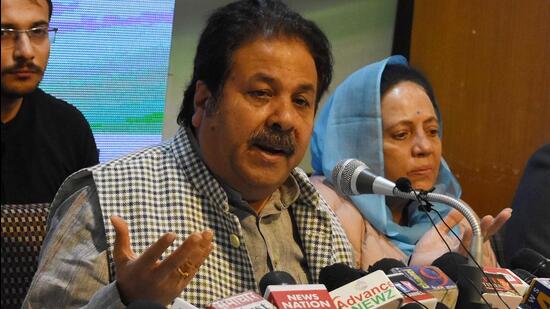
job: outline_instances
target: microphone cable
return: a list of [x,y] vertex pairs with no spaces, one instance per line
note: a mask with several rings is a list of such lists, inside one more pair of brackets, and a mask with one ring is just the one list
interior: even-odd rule
[[[435,188],[430,189],[432,190],[426,191],[422,190],[418,191],[412,188],[411,182],[407,178],[408,182],[407,184],[405,181],[400,181],[405,187],[405,184],[409,185],[408,192],[412,192],[415,196],[416,199],[419,204],[419,209],[425,212],[427,217],[441,239],[449,251],[452,252],[452,250],[441,233],[438,229],[433,219],[428,212],[433,210],[439,217],[442,222],[457,239],[460,245],[466,252],[470,258],[475,264],[476,266],[491,285],[495,291],[498,297],[504,304],[508,309],[511,309],[504,301],[498,292],[492,281],[488,277],[481,267],[470,252],[465,246],[460,238],[444,220],[441,215],[426,198],[427,193],[434,191]],[[474,282],[467,278],[465,278],[467,281],[486,304],[491,308],[491,306],[488,301],[484,297],[481,291],[477,288]],[[458,266],[457,264],[454,265]]]
[[[493,288],[497,296],[506,307],[506,308],[511,309],[507,303],[502,298],[493,282],[490,279],[485,272],[482,267],[475,259],[470,252],[466,247],[460,238],[450,227],[443,219],[442,215],[435,209],[431,208],[438,216],[443,223],[457,239],[458,240],[460,245],[466,252],[470,258],[475,264],[482,274]],[[481,294],[480,292],[480,296],[485,300]],[[474,283],[469,280],[471,284],[473,284]]]

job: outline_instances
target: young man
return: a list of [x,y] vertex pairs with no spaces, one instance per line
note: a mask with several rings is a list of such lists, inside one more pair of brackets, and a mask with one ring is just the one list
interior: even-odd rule
[[[334,214],[317,193],[303,172],[296,168],[307,148],[319,99],[330,83],[332,71],[332,60],[328,41],[318,27],[278,1],[242,0],[220,8],[210,17],[198,43],[192,80],[185,92],[182,110],[178,118],[181,127],[174,138],[169,142],[75,174],[62,186],[53,205],[48,235],[43,247],[39,268],[23,306],[33,307],[45,304],[52,307],[121,307],[136,300],[150,300],[166,305],[181,296],[198,307],[204,307],[212,301],[258,287],[259,280],[271,270],[288,271],[299,283],[317,282],[321,267],[340,262],[352,265],[351,248],[343,230]],[[175,241],[176,234],[188,239]]]
[[1,107],[2,167],[1,204],[50,203],[57,190],[65,178],[75,171],[98,163],[98,154],[95,142],[89,125],[80,112],[73,106],[42,91],[37,87],[43,76],[48,60],[51,43],[48,35],[55,35],[55,29],[49,28],[52,7],[51,0],[1,0]]

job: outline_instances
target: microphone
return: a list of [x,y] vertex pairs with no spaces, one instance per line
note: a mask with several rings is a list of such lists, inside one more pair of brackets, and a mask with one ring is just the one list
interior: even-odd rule
[[396,259],[390,258],[384,258],[380,260],[369,266],[368,270],[369,272],[373,272],[379,270],[383,271],[385,274],[389,274],[393,268],[397,268],[406,267],[406,266],[403,262]]
[[519,250],[517,254],[511,259],[511,268],[520,268],[526,270],[535,276],[538,277],[550,278],[550,259],[546,258],[541,254],[529,248],[524,248]]
[[441,303],[449,308],[453,308],[457,302],[457,299],[459,295],[457,284],[446,275],[444,271],[435,266],[408,266],[410,267],[393,268],[392,273],[402,274],[421,288],[435,297],[438,303]]
[[[417,196],[421,195],[423,199],[427,201],[443,203],[456,209],[465,217],[472,229],[472,235],[471,251],[478,264],[482,262],[482,236],[478,217],[468,205],[461,201],[443,194],[428,192],[415,193],[413,189],[409,192],[404,192],[399,190],[394,183],[380,176],[374,175],[365,163],[355,159],[346,159],[338,162],[332,172],[332,181],[337,190],[341,193],[345,195],[376,194],[399,197],[404,199],[417,200]],[[400,181],[400,186],[407,187],[406,181]]]
[[338,162],[334,168],[332,174],[332,181],[338,191],[346,195],[377,194],[393,196],[393,191],[395,187],[394,183],[380,176],[377,176],[372,173],[366,164],[358,160],[352,159],[346,159]]
[[550,278],[534,278],[530,285],[528,292],[524,296],[523,301],[520,308],[539,309],[548,309],[550,301]]
[[522,269],[518,269],[513,271],[505,268],[489,267],[484,267],[484,272],[487,274],[499,274],[503,275],[506,279],[521,296],[526,292],[529,286],[524,280],[524,279],[515,272],[519,270],[521,274],[522,272],[526,273],[533,278],[535,277],[533,275]]
[[[483,303],[473,298],[481,292],[483,296],[494,308],[508,308],[506,307],[515,308],[520,303],[523,292],[527,289],[527,285],[516,275],[508,269],[492,267],[484,267],[485,275],[478,271],[469,267],[467,258],[457,253],[449,252],[434,260],[432,264],[438,267],[453,280],[455,281],[458,287],[458,296],[456,308],[469,308],[472,306],[483,306]],[[482,285],[475,288],[467,275],[469,273],[480,273]],[[499,295],[496,294],[497,290]]]
[[532,280],[537,277],[534,276],[534,275],[527,271],[523,269],[517,268],[519,269],[514,269],[513,272],[515,274],[522,280],[526,283],[529,284],[531,284]]
[[269,272],[259,281],[267,284],[265,290],[264,297],[277,308],[282,308],[286,309],[293,308],[305,308],[336,309],[336,308],[325,286],[322,284],[288,284],[289,278],[295,283],[295,281],[290,274],[282,272]]
[[289,273],[282,271],[271,271],[264,275],[261,279],[259,283],[259,287],[261,295],[265,294],[266,288],[270,285],[289,285],[296,284],[295,280]]
[[388,274],[388,276],[395,286],[400,293],[404,295],[404,299],[401,308],[425,308],[434,309],[436,308],[438,299],[428,292],[423,289],[419,286],[413,281],[408,278],[405,274],[401,273],[394,273],[392,274]]
[[388,277],[382,271],[378,270],[331,291],[330,294],[337,308],[368,308],[372,309],[377,308],[399,308],[404,298]]
[[[402,274],[389,274],[388,277],[400,293],[404,295],[404,300],[400,308],[424,308],[423,305],[431,309],[436,309],[437,299],[427,292],[425,292],[413,282]],[[369,274],[365,270],[352,268],[347,265],[342,263],[338,263],[323,268],[320,273],[319,282],[323,283],[330,292],[358,279],[359,279]],[[391,268],[406,266],[402,262],[395,259],[386,258],[377,262],[368,268],[370,273],[379,270],[383,270],[386,274]]]
[[469,264],[469,260],[457,253],[449,252],[436,259],[431,265],[437,265],[451,280],[455,281],[458,288],[458,295],[456,301],[456,308],[488,308],[486,304],[481,300],[480,296],[482,285],[482,273],[478,268]]
[[401,261],[391,258],[384,258],[372,264],[368,269],[370,273],[379,270],[384,272],[394,284],[398,291],[403,294],[404,298],[401,308],[418,308],[423,306],[431,309],[435,309],[437,305],[438,299],[431,294],[430,292],[425,290],[404,274],[401,272],[397,272],[397,269],[406,267],[406,265]]
[[269,302],[253,291],[247,291],[242,293],[228,297],[212,302],[206,309],[235,309],[239,308],[244,309],[275,309],[275,307]]
[[450,279],[456,282],[458,281],[458,265],[467,264],[469,259],[462,255],[455,252],[447,252],[432,262],[432,266],[435,266],[442,270]]
[[405,177],[401,177],[396,180],[395,184],[398,190],[404,192],[410,192],[413,190],[411,181],[407,178]]
[[329,292],[347,284],[360,278],[368,274],[367,272],[361,269],[350,268],[347,264],[341,263],[331,265],[327,266],[321,269],[319,278],[319,282],[324,284]]
[[521,296],[503,274],[499,273],[493,273],[487,272],[485,276],[482,277],[482,294],[484,299],[490,304],[492,308],[504,309],[509,308],[516,308],[522,300]]

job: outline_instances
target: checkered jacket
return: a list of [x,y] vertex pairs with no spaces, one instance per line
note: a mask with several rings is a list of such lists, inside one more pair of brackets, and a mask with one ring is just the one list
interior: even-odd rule
[[[215,247],[192,281],[183,291],[182,297],[198,307],[204,307],[212,301],[248,290],[258,290],[254,279],[253,270],[238,218],[229,211],[228,199],[225,192],[206,167],[198,154],[194,152],[185,130],[181,128],[173,139],[161,145],[149,148],[108,163],[91,168],[98,192],[106,232],[111,278],[115,278],[112,255],[115,233],[109,219],[110,215],[119,215],[129,223],[131,243],[135,253],[140,254],[163,234],[172,231],[184,238],[193,232],[210,228],[214,233]],[[303,171],[296,169],[291,173],[299,185],[301,192],[300,196],[292,206],[297,228],[303,244],[310,276],[316,282],[322,267],[340,262],[353,265],[351,246],[337,218],[314,188]],[[182,237],[169,248],[165,254],[171,253],[181,242]],[[240,239],[240,243],[229,241],[236,236]]]

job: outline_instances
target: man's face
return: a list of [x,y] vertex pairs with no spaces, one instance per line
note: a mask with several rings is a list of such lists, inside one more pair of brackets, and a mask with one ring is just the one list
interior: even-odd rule
[[428,96],[422,87],[413,82],[405,81],[397,84],[384,95],[381,105],[383,128],[383,144],[385,176],[390,180],[394,181],[401,177],[406,177],[411,180],[413,188],[429,190],[434,186],[438,175],[442,149],[439,134],[439,127],[434,108]]
[[[48,61],[50,46],[49,40],[44,40],[38,43],[32,42],[26,34],[19,33],[12,47],[7,47],[2,42],[1,53],[1,89],[3,97],[21,97],[33,91],[41,80]],[[48,25],[48,3],[44,0],[33,1],[27,0],[1,0],[1,27],[22,30]]]
[[[242,46],[234,52],[229,75],[217,102],[211,96],[205,85],[199,80],[195,100],[196,109],[191,123],[196,128],[203,158],[210,170],[223,181],[242,194],[244,199],[250,202],[264,199],[277,189],[289,176],[290,171],[299,164],[307,148],[312,130],[315,111],[315,101],[317,89],[317,72],[313,58],[302,41],[285,37],[281,38],[264,39],[260,38]],[[212,111],[207,108],[212,104],[219,105]]]

